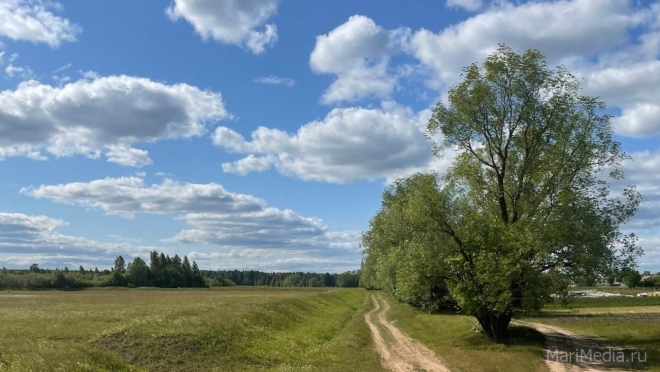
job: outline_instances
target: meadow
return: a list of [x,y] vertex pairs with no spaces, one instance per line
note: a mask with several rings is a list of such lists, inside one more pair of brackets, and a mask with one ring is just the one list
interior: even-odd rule
[[[432,350],[451,371],[546,371],[545,336],[521,323],[512,325],[510,338],[496,342],[472,330],[474,318],[449,312],[431,314],[398,302],[386,293],[354,289],[241,287],[224,287],[210,289],[100,288],[71,291],[0,291],[0,371],[384,371],[363,315],[373,308],[372,295],[379,294],[391,307],[385,315],[391,324]],[[636,299],[600,298],[578,300],[568,308],[553,304],[537,314],[520,315],[517,320],[557,326],[595,340],[600,344],[648,352],[650,361],[632,367],[637,370],[660,371],[660,307],[655,298]],[[384,332],[384,343],[394,344],[392,337]]]
[[366,291],[355,289],[281,289],[236,287],[216,289],[96,289],[77,291],[13,291],[0,293],[0,371],[248,371],[255,370],[278,371],[381,371],[377,354],[373,351],[370,333],[361,316],[371,305]]

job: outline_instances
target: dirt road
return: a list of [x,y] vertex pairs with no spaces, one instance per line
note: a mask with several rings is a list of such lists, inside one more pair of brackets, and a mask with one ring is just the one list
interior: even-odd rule
[[[536,323],[517,321],[515,323],[533,328],[545,335],[546,341],[546,353],[545,357],[546,365],[551,372],[597,372],[606,371],[610,372],[619,371],[626,371],[625,365],[608,362],[603,362],[603,358],[580,357],[591,351],[593,357],[595,352],[603,353],[609,351],[619,352],[621,349],[605,346],[603,340],[594,338],[588,339],[572,332],[559,327]],[[564,363],[568,357],[571,363]]]
[[386,315],[390,307],[380,294],[371,296],[374,306],[372,310],[365,315],[365,321],[370,329],[378,351],[381,356],[383,366],[392,371],[402,372],[413,371],[442,372],[449,372],[449,369],[441,363],[434,353],[425,346],[405,335],[389,321],[387,320]]

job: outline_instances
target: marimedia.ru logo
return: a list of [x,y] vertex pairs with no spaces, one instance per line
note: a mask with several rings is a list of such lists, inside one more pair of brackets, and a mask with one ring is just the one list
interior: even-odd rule
[[631,351],[626,351],[609,348],[606,351],[590,349],[575,349],[575,351],[566,351],[557,349],[551,350],[547,350],[546,358],[551,361],[563,363],[645,363],[647,360],[647,352]]

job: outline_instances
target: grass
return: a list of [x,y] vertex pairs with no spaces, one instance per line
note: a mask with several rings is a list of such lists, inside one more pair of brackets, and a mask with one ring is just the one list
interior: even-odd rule
[[404,304],[398,303],[391,296],[383,296],[392,305],[388,318],[405,333],[424,344],[440,356],[452,371],[463,371],[467,372],[478,371],[545,371],[543,347],[544,339],[542,335],[528,328],[512,326],[512,338],[501,342],[495,342],[482,335],[470,330],[477,321],[472,317],[455,314],[429,314]]
[[272,371],[381,371],[368,328],[362,320],[362,314],[371,307],[367,291],[357,289],[335,290],[302,290],[255,288],[230,288],[209,290],[180,289],[170,290],[89,290],[65,292],[44,291],[0,293],[0,371],[253,371],[259,370]]
[[[544,350],[545,338],[540,334],[530,328],[511,326],[511,338],[502,342],[496,342],[470,330],[477,321],[472,317],[454,314],[429,314],[399,303],[387,295],[387,300],[392,306],[389,318],[407,334],[423,343],[438,354],[453,371],[547,371],[544,361],[546,354]],[[660,308],[658,298],[623,298],[611,297],[594,299],[577,298],[568,309],[559,305],[551,305],[534,317],[523,318],[525,320],[558,326],[588,337],[599,337],[604,344],[623,348],[629,351],[647,351],[648,362],[634,366],[639,369],[651,371],[660,371]]]
[[660,297],[612,297],[590,298],[585,298],[577,297],[572,299],[567,306],[562,305],[558,303],[547,305],[544,309],[569,309],[609,307],[626,307],[649,306],[660,306]]
[[[0,292],[0,371],[378,371],[382,371],[363,314],[372,308],[369,292],[359,289],[342,289],[230,287],[214,289],[124,289],[111,288],[74,291],[24,291]],[[512,326],[512,337],[497,343],[471,330],[476,321],[472,317],[456,314],[429,314],[397,302],[391,296],[383,295],[392,307],[388,316],[395,326],[438,354],[452,371],[544,371],[544,337],[530,328]],[[609,345],[648,352],[650,370],[660,371],[660,305],[656,298],[603,298],[599,299],[577,299],[569,309],[554,305],[525,320],[555,325],[589,337],[601,337]]]

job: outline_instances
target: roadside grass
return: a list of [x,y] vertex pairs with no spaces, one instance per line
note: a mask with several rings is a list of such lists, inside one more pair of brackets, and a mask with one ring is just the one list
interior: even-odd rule
[[389,320],[409,336],[421,342],[436,353],[453,372],[460,371],[468,372],[477,371],[547,371],[544,362],[545,355],[543,351],[544,339],[543,335],[530,328],[515,326],[511,327],[512,338],[501,342],[496,342],[481,334],[471,331],[472,326],[476,323],[476,319],[464,315],[444,313],[436,314],[430,314],[416,309],[408,305],[400,303],[390,296],[382,294],[391,306],[388,316]]
[[258,371],[382,371],[371,338],[370,332],[361,316],[373,306],[366,291],[359,289],[317,289],[224,288],[210,290],[190,289],[156,290],[144,289],[18,292],[0,293],[0,371]]

